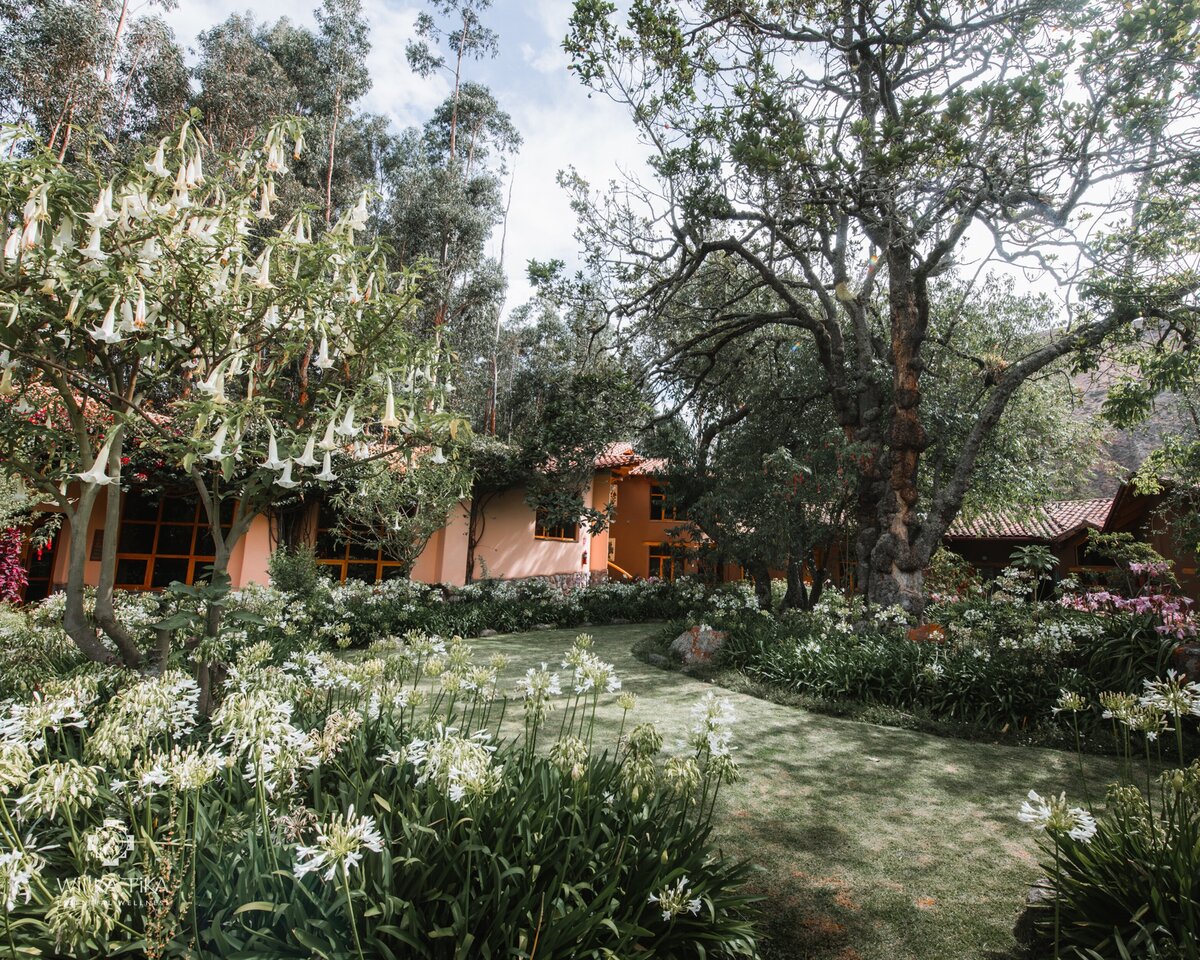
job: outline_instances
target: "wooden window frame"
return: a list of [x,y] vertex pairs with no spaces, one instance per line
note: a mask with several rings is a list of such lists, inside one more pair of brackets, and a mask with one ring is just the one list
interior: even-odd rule
[[579,522],[575,521],[569,525],[570,535],[564,535],[569,526],[564,524],[547,525],[545,518],[545,511],[540,510],[535,514],[534,533],[534,539],[557,542],[579,542]]
[[[154,585],[155,564],[160,560],[186,561],[186,572],[181,582],[193,585],[201,568],[214,563],[215,555],[196,553],[198,538],[209,531],[209,524],[203,506],[198,499],[193,501],[186,497],[159,496],[153,519],[126,517],[129,493],[122,498],[120,525],[117,532],[118,546],[116,557],[118,571],[123,560],[144,561],[146,566],[141,582],[119,581],[114,585],[122,590],[159,591],[167,588],[168,584]],[[152,527],[151,549],[147,551],[120,550],[120,536],[127,527]],[[188,553],[159,549],[163,528],[187,528],[191,530]],[[192,503],[192,511],[189,519],[179,519],[177,512],[165,517],[168,502],[176,505],[179,501]],[[232,515],[227,523],[221,523],[226,531],[232,522]]]
[[[648,577],[674,582],[678,574],[677,567],[679,560],[673,552],[673,545],[665,542],[647,543]],[[654,573],[654,564],[657,559],[659,572]],[[669,575],[663,576],[664,565],[668,568]]]
[[[384,579],[384,571],[401,570],[404,564],[385,558],[381,549],[376,549],[374,557],[351,557],[351,550],[365,551],[362,547],[346,541],[336,547],[336,555],[323,555],[317,551],[316,558],[317,565],[335,572],[336,582],[343,583],[350,579],[363,579],[358,577],[348,578],[350,567],[365,567],[369,565],[374,567],[374,580],[365,582],[381,583]],[[333,528],[322,524],[322,512],[318,506],[315,531],[314,548],[319,552],[322,533],[329,533]]]
[[652,484],[650,488],[649,511],[649,520],[659,522],[677,522],[679,519],[677,506],[667,501],[666,487],[658,484]]

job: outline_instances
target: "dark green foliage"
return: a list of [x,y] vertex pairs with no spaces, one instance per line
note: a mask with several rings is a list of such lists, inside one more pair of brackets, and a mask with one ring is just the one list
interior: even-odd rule
[[399,635],[415,630],[443,636],[476,636],[484,629],[505,633],[523,631],[550,623],[565,627],[621,621],[640,622],[679,617],[702,604],[706,591],[690,581],[669,582],[605,583],[568,590],[545,580],[531,579],[519,581],[482,580],[465,587],[429,585],[407,580],[394,580],[375,585],[353,582],[338,586],[326,583],[314,591],[290,594],[291,602],[300,604],[316,624],[336,621],[346,625],[345,643],[361,648],[384,636]]

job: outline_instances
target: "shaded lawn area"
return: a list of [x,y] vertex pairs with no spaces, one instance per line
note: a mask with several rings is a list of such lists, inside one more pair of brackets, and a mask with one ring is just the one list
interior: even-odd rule
[[[1028,789],[1067,794],[1082,804],[1084,794],[1074,753],[955,740],[818,715],[717,688],[732,701],[738,716],[733,735],[744,780],[723,790],[716,835],[724,853],[753,862],[755,892],[763,895],[761,930],[767,936],[763,957],[802,960],[959,960],[1009,957],[1015,946],[1011,932],[1029,884],[1039,876],[1034,838],[1015,814]],[[664,734],[667,751],[676,750],[690,723],[690,708],[713,685],[684,675],[654,668],[632,656],[630,649],[656,626],[591,627],[597,655],[614,663],[625,688],[640,698],[630,723],[653,721]],[[541,661],[556,666],[578,630],[557,630],[470,640],[479,655],[502,652],[513,657],[504,686]],[[1089,756],[1083,760],[1094,799],[1118,773],[1114,760]],[[598,727],[615,740],[621,711],[611,702],[598,714]],[[545,730],[555,730],[553,714]]]

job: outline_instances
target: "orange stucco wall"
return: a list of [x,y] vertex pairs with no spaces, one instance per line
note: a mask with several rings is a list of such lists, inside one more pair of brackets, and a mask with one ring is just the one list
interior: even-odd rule
[[[625,476],[617,480],[616,514],[608,536],[614,544],[613,561],[619,568],[635,578],[646,578],[649,574],[649,548],[651,544],[676,542],[685,543],[690,538],[680,533],[671,533],[684,524],[679,520],[650,520],[650,490],[655,481],[646,476]],[[621,576],[614,570],[614,576]]]
[[[525,488],[513,488],[491,499],[483,509],[482,535],[475,549],[475,577],[508,579],[587,572],[591,562],[591,538],[586,528],[580,526],[574,541],[543,540],[535,537],[535,512],[525,501]],[[589,500],[593,494],[594,482],[584,494]]]

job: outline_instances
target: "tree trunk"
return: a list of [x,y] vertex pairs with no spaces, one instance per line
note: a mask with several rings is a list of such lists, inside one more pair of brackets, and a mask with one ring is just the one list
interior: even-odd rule
[[900,243],[888,249],[888,266],[893,378],[886,465],[881,463],[865,485],[865,494],[875,500],[875,521],[864,528],[858,543],[860,568],[866,567],[865,593],[869,602],[884,607],[899,605],[919,623],[924,609],[923,570],[929,560],[924,547],[919,541],[922,523],[918,511],[918,473],[920,456],[929,443],[920,418],[922,360],[920,354],[927,328],[929,307],[924,277],[913,272],[911,253]]
[[781,612],[796,609],[808,609],[806,592],[803,577],[803,563],[794,552],[789,556],[786,573],[787,587],[782,601]]
[[771,607],[771,579],[769,569],[765,562],[755,562],[751,569],[751,574],[754,584],[755,593],[760,609],[769,611]]
[[111,664],[117,660],[117,656],[101,642],[84,609],[85,574],[88,555],[87,532],[98,489],[95,485],[84,485],[75,508],[68,516],[71,535],[68,544],[68,574],[65,589],[66,600],[63,625],[66,633],[89,660],[104,664]]
[[[113,603],[120,528],[121,502],[120,484],[111,484],[106,489],[105,523],[94,615],[95,622],[116,645],[125,665],[131,669],[139,669],[142,664],[142,656],[132,635],[117,617]],[[119,477],[123,450],[123,428],[117,426],[106,469],[110,477]]]

